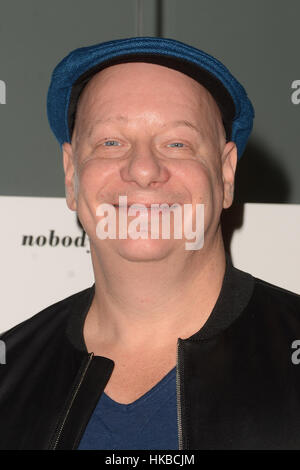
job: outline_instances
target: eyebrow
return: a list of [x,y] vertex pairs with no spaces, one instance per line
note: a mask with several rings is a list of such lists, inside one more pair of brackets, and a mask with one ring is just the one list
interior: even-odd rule
[[162,127],[172,126],[174,127],[185,126],[190,128],[198,132],[200,132],[200,129],[195,125],[189,121],[185,120],[175,120],[177,121],[172,121],[163,125]]
[[[199,133],[201,132],[199,128],[195,125],[189,121],[185,120],[176,120],[164,124],[161,126],[162,128],[174,126],[175,127],[183,126],[188,127],[193,130]],[[94,122],[93,126],[89,129],[88,133],[88,137],[90,137],[97,124],[102,123],[117,121],[127,123],[129,121],[127,117],[122,115],[118,115],[118,116],[110,118],[103,119],[99,119]]]
[[113,121],[117,121],[128,122],[128,118],[125,116],[120,115],[112,118],[101,119],[97,119],[90,128],[88,132],[87,131],[87,136],[90,137],[92,133],[96,126],[97,125],[100,123],[104,123]]

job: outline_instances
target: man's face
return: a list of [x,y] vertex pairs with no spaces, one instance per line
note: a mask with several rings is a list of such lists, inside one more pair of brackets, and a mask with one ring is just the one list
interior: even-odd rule
[[108,250],[131,260],[146,260],[163,258],[171,251],[184,249],[185,240],[162,240],[140,239],[134,240],[129,237],[123,240],[99,240],[96,234],[96,226],[99,221],[96,210],[101,203],[118,204],[119,196],[126,195],[128,204],[145,203],[191,204],[195,215],[195,204],[204,204],[204,249],[213,245],[218,230],[221,211],[232,204],[234,175],[236,163],[236,148],[233,142],[225,143],[225,135],[219,109],[209,92],[196,81],[180,72],[159,65],[146,63],[127,63],[108,67],[94,76],[85,88],[78,102],[76,122],[71,144],[64,143],[63,148],[66,179],[67,202],[70,209],[75,210],[93,245],[99,250]]

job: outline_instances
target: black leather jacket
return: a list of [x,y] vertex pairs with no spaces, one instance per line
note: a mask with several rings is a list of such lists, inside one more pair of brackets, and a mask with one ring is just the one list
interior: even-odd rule
[[[178,425],[180,449],[300,449],[300,365],[295,365],[291,359],[293,353],[292,342],[300,337],[300,296],[267,283],[233,267],[227,255],[226,270],[221,291],[211,315],[200,331],[186,340],[178,339],[177,375]],[[1,337],[7,346],[6,364],[0,366],[0,449],[76,449],[92,413],[111,375],[114,365],[113,360],[87,353],[82,334],[84,320],[94,294],[93,286],[47,308],[41,312],[4,333]]]

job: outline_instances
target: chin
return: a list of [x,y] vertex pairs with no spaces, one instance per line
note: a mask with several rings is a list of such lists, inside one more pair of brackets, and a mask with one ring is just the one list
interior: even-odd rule
[[158,261],[163,259],[167,257],[175,248],[175,241],[171,240],[157,239],[158,240],[150,239],[140,239],[134,240],[129,238],[124,240],[117,240],[113,243],[116,243],[116,249],[120,256],[130,261],[135,261],[139,262],[146,261]]

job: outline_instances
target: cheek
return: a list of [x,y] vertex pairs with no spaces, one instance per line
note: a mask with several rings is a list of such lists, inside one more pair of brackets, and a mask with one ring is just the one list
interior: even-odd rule
[[78,181],[77,210],[77,214],[80,221],[90,239],[94,239],[96,233],[97,215],[97,208],[100,202],[99,197],[99,193],[101,193],[104,184],[102,166],[93,162],[91,161],[81,165],[77,175]]
[[97,202],[101,195],[103,190],[107,185],[111,179],[111,170],[103,161],[91,160],[81,165],[78,174],[78,195],[79,199],[83,198],[88,200]]
[[221,171],[217,165],[208,165],[203,162],[197,162],[197,164],[191,165],[188,172],[185,172],[184,177],[182,178],[189,192],[193,204],[204,204],[204,221],[206,230],[213,222],[218,220],[223,206],[223,185]]
[[192,200],[195,202],[207,204],[211,201],[213,194],[213,188],[216,183],[214,176],[214,174],[208,166],[203,162],[194,162],[196,161],[190,163],[189,167],[184,169],[181,175],[182,180],[186,186],[190,194]]

